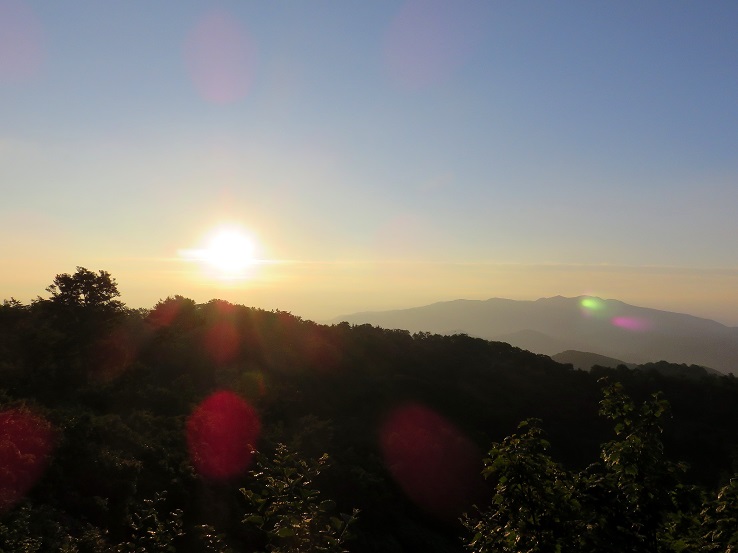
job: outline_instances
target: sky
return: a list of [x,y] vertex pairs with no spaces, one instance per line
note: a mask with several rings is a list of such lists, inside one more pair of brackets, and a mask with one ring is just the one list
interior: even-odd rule
[[[76,266],[109,271],[117,280],[123,301],[130,307],[149,307],[177,293],[201,302],[216,298],[251,306],[288,311],[318,321],[358,311],[412,307],[444,300],[594,295],[648,307],[689,313],[738,327],[738,3],[731,1],[424,1],[124,2],[0,0],[0,299],[14,297],[25,302],[42,295],[57,273],[74,272]],[[249,263],[227,276],[207,261],[209,243],[226,227],[251,239]]]

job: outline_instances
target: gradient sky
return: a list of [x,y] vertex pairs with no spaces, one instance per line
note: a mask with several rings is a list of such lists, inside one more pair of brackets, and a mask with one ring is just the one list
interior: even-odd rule
[[[0,297],[28,301],[44,292],[56,273],[73,272],[76,265],[111,271],[129,307],[151,307],[160,299],[178,293],[202,302],[216,297],[320,320],[353,311],[416,306],[441,300],[593,294],[645,306],[691,313],[738,326],[738,3],[732,1],[504,2],[489,1],[125,2],[0,0]],[[222,224],[240,225],[257,238],[260,263],[249,279],[224,281],[212,278],[179,253],[200,246],[208,232]]]

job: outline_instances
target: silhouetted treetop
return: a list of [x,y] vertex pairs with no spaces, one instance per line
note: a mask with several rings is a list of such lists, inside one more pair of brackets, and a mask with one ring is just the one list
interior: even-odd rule
[[73,307],[84,307],[103,308],[117,311],[123,307],[123,303],[115,298],[120,296],[115,279],[106,271],[100,270],[96,273],[78,265],[74,274],[63,273],[56,275],[52,284],[45,290],[51,294],[50,301],[55,304]]

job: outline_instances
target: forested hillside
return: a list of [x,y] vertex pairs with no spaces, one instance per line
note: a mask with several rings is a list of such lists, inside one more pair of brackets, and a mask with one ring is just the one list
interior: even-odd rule
[[[646,505],[651,523],[643,551],[677,551],[679,542],[707,551],[723,537],[704,537],[720,525],[715,495],[738,469],[738,381],[731,376],[669,377],[658,371],[596,368],[587,373],[506,344],[459,335],[445,336],[348,324],[320,325],[285,312],[257,309],[215,300],[201,305],[179,295],[166,298],[150,309],[133,311],[120,302],[115,280],[107,273],[78,268],[77,273],[56,275],[48,296],[26,304],[10,299],[0,307],[0,551],[438,551],[523,551],[494,540],[500,527],[512,528],[545,552],[582,532],[582,525],[599,528],[600,543],[618,543],[604,521],[659,486],[659,502]],[[521,460],[540,468],[513,476],[542,483],[547,492],[530,506],[530,519],[523,523],[508,514],[523,511],[507,470]],[[641,543],[637,528],[622,538],[624,544]],[[560,518],[537,525],[542,511]],[[588,502],[598,491],[610,499]],[[519,422],[540,418],[517,431]]]

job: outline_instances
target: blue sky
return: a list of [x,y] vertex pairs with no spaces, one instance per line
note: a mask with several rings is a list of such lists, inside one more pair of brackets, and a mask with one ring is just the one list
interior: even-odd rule
[[[0,296],[27,300],[41,294],[55,274],[81,265],[113,272],[129,305],[150,307],[160,298],[179,292],[200,301],[217,297],[320,319],[352,311],[417,305],[445,299],[595,294],[649,306],[694,313],[738,325],[738,223],[738,5],[733,2],[137,2],[115,3],[0,0],[0,231]],[[178,258],[179,250],[195,247],[206,233],[223,222],[240,225],[256,236],[265,265],[256,278],[220,283]]]

